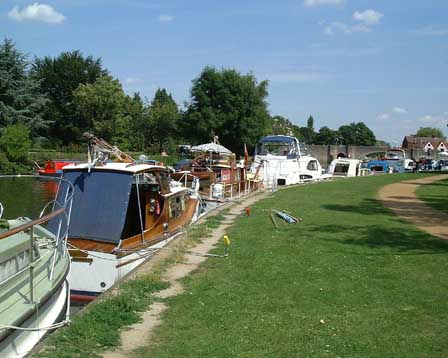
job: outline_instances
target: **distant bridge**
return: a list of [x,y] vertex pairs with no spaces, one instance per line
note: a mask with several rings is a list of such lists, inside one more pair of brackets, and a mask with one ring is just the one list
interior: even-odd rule
[[390,148],[386,146],[359,146],[337,145],[309,145],[308,147],[310,154],[316,157],[321,163],[323,165],[329,164],[332,160],[338,157],[344,157],[348,158],[359,159],[360,157],[368,154],[387,151]]

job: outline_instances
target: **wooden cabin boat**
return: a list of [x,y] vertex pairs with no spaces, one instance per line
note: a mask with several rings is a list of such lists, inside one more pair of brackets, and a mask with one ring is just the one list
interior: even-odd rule
[[172,178],[187,185],[196,178],[199,178],[200,191],[203,195],[205,199],[221,199],[242,194],[249,189],[249,185],[245,166],[237,163],[235,154],[221,145],[214,143],[209,143],[198,146],[192,147],[191,151],[199,154],[190,161],[185,164],[178,167],[176,172],[171,174]]
[[66,166],[63,170],[63,178],[74,184],[74,193],[71,223],[68,233],[68,241],[72,258],[72,266],[70,280],[72,299],[79,301],[90,300],[113,285],[151,255],[155,249],[163,247],[173,236],[198,217],[200,208],[198,193],[170,179],[168,170],[165,166],[131,163],[116,163],[104,162],[93,166],[87,163]]
[[255,150],[254,159],[251,166],[251,173],[257,173],[264,183],[265,187],[274,187],[278,185],[289,185],[309,181],[319,180],[323,179],[321,165],[317,159],[308,155],[306,146],[296,138],[291,136],[277,135],[272,135],[261,138],[258,143]]
[[[24,357],[43,337],[47,331],[61,326],[68,323],[69,293],[69,286],[67,281],[70,265],[70,258],[66,246],[66,232],[61,230],[62,225],[67,227],[70,217],[71,196],[74,188],[68,183],[59,186],[61,194],[62,201],[48,203],[39,218],[32,220],[26,217],[21,217],[14,219],[0,219],[0,357]],[[52,207],[52,211],[48,215],[43,215],[45,209]],[[3,207],[0,203],[0,218],[3,212]]]

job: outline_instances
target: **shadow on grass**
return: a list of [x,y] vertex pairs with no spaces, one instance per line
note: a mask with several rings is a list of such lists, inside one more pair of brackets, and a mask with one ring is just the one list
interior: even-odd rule
[[[423,232],[415,230],[401,230],[398,228],[390,229],[380,225],[369,225],[365,227],[327,225],[317,227],[310,231],[310,234],[317,231],[321,233],[329,233],[334,234],[334,238],[321,238],[321,240],[357,247],[362,247],[374,249],[389,249],[392,251],[377,253],[373,253],[382,255],[405,254],[413,255],[422,254],[435,254],[448,252],[448,241],[435,238]],[[373,252],[366,252],[362,254],[371,255]],[[348,238],[339,238],[342,235]]]
[[365,215],[371,215],[376,214],[389,215],[390,213],[386,208],[385,209],[379,200],[373,199],[364,199],[360,205],[352,205],[332,204],[328,204],[322,205],[322,208],[339,212],[350,212]]

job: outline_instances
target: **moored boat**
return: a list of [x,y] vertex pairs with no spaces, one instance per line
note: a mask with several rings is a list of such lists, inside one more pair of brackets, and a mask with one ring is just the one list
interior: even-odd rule
[[152,165],[133,162],[121,152],[120,162],[109,162],[109,152],[103,148],[96,148],[96,152],[90,157],[94,160],[90,163],[73,164],[63,168],[63,178],[74,184],[73,212],[68,233],[68,242],[72,259],[72,267],[70,275],[72,298],[77,301],[88,301],[109,288],[149,257],[156,250],[162,247],[192,221],[197,219],[200,209],[200,198],[196,190],[185,187],[180,183],[169,179],[169,169],[160,165]]
[[322,167],[317,159],[308,155],[305,145],[296,138],[291,136],[277,135],[270,135],[260,139],[256,147],[253,162],[251,166],[251,172],[257,174],[263,180],[266,187],[271,187],[279,185],[289,185],[309,181],[318,180],[322,179]]
[[[52,200],[46,205],[37,219],[23,217],[0,220],[0,357],[24,357],[38,343],[49,330],[54,329],[68,323],[69,293],[69,286],[67,281],[70,265],[70,257],[67,251],[66,242],[66,231],[61,230],[63,226],[67,229],[70,219],[70,213],[73,188],[70,183],[56,179],[44,180],[58,180],[61,200],[56,201]],[[0,218],[3,213],[3,205],[0,203]],[[0,180],[5,180],[12,177],[1,176]]]

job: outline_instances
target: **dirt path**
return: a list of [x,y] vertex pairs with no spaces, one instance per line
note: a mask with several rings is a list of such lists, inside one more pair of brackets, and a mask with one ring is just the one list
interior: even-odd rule
[[[159,300],[151,305],[148,310],[142,314],[142,322],[136,324],[121,332],[121,346],[116,350],[103,353],[101,357],[108,358],[122,358],[131,356],[132,352],[140,347],[147,346],[154,330],[162,323],[161,316],[168,307],[164,302],[164,299],[178,295],[184,292],[184,288],[180,280],[182,279],[198,268],[199,265],[207,259],[207,257],[194,255],[186,253],[185,262],[169,267],[167,271],[163,274],[162,279],[170,283],[170,287],[157,293],[156,296]],[[214,247],[222,238],[238,216],[243,213],[245,208],[266,197],[268,193],[264,192],[250,197],[241,202],[238,202],[230,208],[229,212],[225,214],[226,219],[217,229],[213,230],[212,235],[196,246],[191,249],[191,251],[201,253],[206,253],[213,249]],[[160,252],[160,257],[157,255],[143,265],[139,272],[150,271],[154,263],[168,256],[168,249]]]
[[388,185],[384,187],[379,191],[378,196],[385,206],[393,211],[402,218],[413,223],[422,230],[443,239],[448,239],[448,215],[432,208],[416,197],[416,190],[419,185],[426,184],[441,180],[448,179],[448,175],[438,175],[434,176],[404,181]]

